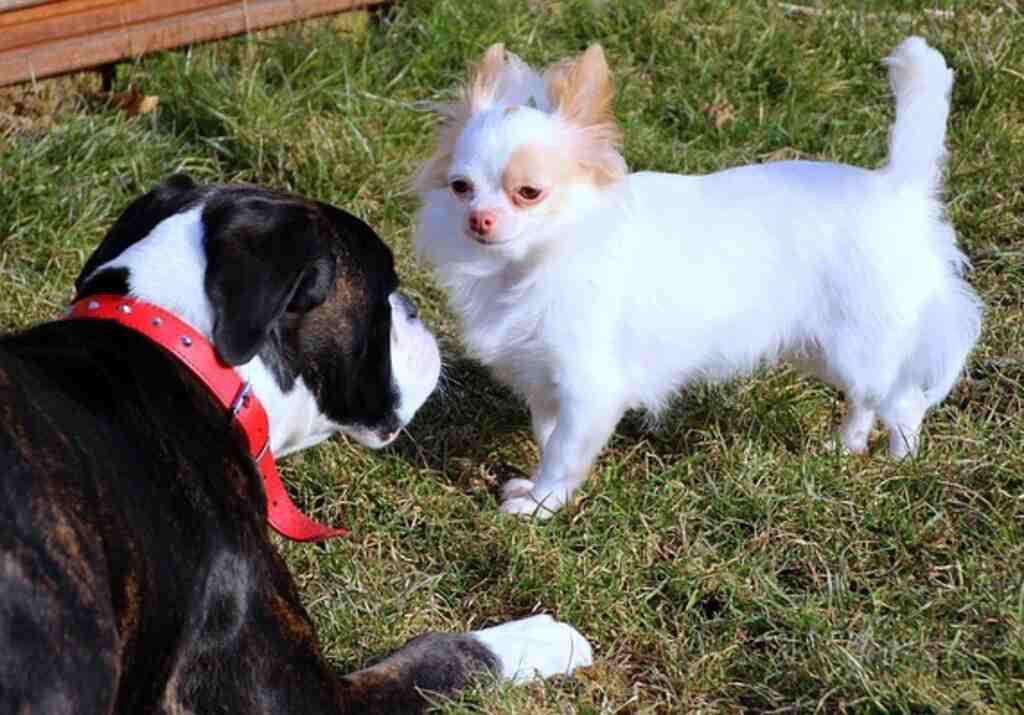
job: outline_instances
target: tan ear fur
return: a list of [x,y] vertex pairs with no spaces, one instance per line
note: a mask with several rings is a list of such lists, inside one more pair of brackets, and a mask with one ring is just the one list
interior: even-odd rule
[[557,113],[570,122],[582,128],[606,123],[616,123],[611,109],[614,96],[614,86],[602,47],[598,44],[593,44],[578,58],[565,60],[551,67],[545,74],[545,82],[549,98]]
[[467,99],[472,111],[478,111],[485,108],[492,100],[499,83],[505,63],[505,48],[503,43],[497,43],[490,46],[477,64],[473,73],[473,78],[468,90]]
[[438,136],[438,144],[434,154],[420,169],[413,179],[413,188],[421,193],[448,185],[448,170],[457,140],[473,113],[485,108],[492,101],[500,80],[505,62],[505,49],[503,43],[495,43],[488,48],[472,70],[470,82],[462,88],[459,99],[453,102],[435,104],[433,109],[444,117]]
[[549,99],[557,114],[571,124],[583,130],[586,146],[580,158],[582,164],[592,171],[596,184],[608,184],[620,178],[626,173],[624,162],[616,149],[621,142],[622,132],[616,121],[612,108],[615,92],[613,80],[601,45],[594,43],[581,56],[557,63],[545,72],[545,83]]

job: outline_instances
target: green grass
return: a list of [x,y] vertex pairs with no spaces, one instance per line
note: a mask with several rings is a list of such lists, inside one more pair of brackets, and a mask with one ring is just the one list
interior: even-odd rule
[[[338,440],[282,463],[301,501],[323,518],[349,523],[354,539],[320,549],[281,543],[332,660],[353,668],[424,630],[467,629],[545,610],[575,624],[595,645],[596,664],[577,678],[523,688],[477,689],[441,707],[447,713],[851,712],[1000,713],[1024,709],[1024,159],[1024,9],[1019,2],[819,2],[817,13],[788,13],[775,1],[466,2],[417,0],[367,23],[324,22],[153,56],[120,68],[118,82],[161,97],[158,113],[131,118],[85,99],[95,80],[85,76],[0,92],[0,326],[14,329],[58,314],[80,266],[123,206],[167,173],[184,169],[207,181],[248,180],[285,188],[339,204],[370,221],[393,247],[407,287],[445,342],[450,379],[396,447],[376,454]],[[500,482],[530,471],[536,459],[525,408],[461,355],[455,324],[437,287],[409,255],[415,201],[404,181],[428,152],[435,120],[416,103],[448,96],[470,59],[498,40],[531,62],[546,63],[602,41],[621,90],[615,109],[625,128],[627,160],[633,168],[698,173],[747,162],[800,155],[877,167],[884,159],[891,105],[880,59],[908,33],[924,34],[956,70],[947,179],[948,212],[975,267],[971,280],[987,303],[984,333],[967,378],[927,421],[924,454],[907,462],[843,456],[824,447],[841,413],[835,393],[783,369],[728,384],[690,390],[653,430],[634,414],[625,419],[574,507],[545,524],[506,519],[497,512]],[[717,128],[704,107],[728,102],[734,118]]]

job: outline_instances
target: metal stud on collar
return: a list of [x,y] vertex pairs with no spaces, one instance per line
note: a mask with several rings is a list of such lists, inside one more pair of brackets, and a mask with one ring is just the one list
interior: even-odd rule
[[[204,383],[218,403],[238,412],[233,416],[247,442],[248,449],[264,481],[267,506],[266,518],[271,527],[287,538],[303,542],[319,542],[348,533],[345,529],[328,527],[305,516],[291,500],[276,468],[269,438],[269,418],[257,396],[236,371],[219,362],[212,345],[185,323],[158,306],[112,294],[83,299],[73,304],[69,319],[95,319],[112,320],[149,338],[157,344],[164,347]],[[122,309],[126,304],[131,310]]]
[[233,417],[236,417],[243,407],[248,405],[249,397],[252,391],[251,383],[247,380],[243,384],[241,389],[234,401],[230,406],[230,411]]
[[127,304],[121,304],[118,309],[123,313],[125,314],[129,314],[133,311],[132,310],[131,306]]

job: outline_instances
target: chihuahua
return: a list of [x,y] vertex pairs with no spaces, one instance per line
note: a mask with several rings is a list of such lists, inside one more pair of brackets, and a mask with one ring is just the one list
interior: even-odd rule
[[779,161],[690,176],[628,171],[619,149],[621,133],[612,113],[613,83],[600,45],[538,73],[499,44],[487,49],[457,101],[436,107],[444,116],[436,150],[414,179],[423,206],[417,216],[415,247],[445,288],[471,354],[527,401],[541,460],[533,479],[513,479],[504,486],[503,511],[549,517],[572,497],[627,408],[660,409],[679,388],[698,381],[721,381],[782,360],[842,390],[848,408],[838,432],[845,450],[864,453],[876,417],[887,428],[889,453],[898,458],[916,451],[924,413],[948,395],[980,333],[981,303],[963,277],[967,265],[940,198],[945,132],[953,74],[938,51],[912,36],[885,59],[896,106],[887,164],[876,171],[825,162]]

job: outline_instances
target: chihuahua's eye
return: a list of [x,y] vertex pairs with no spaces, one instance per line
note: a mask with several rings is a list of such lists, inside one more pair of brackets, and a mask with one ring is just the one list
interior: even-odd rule
[[455,179],[450,182],[450,187],[454,194],[458,196],[463,196],[470,192],[472,187],[469,182],[463,179]]
[[541,198],[542,190],[529,186],[521,186],[517,191],[518,197],[525,202],[533,202]]

